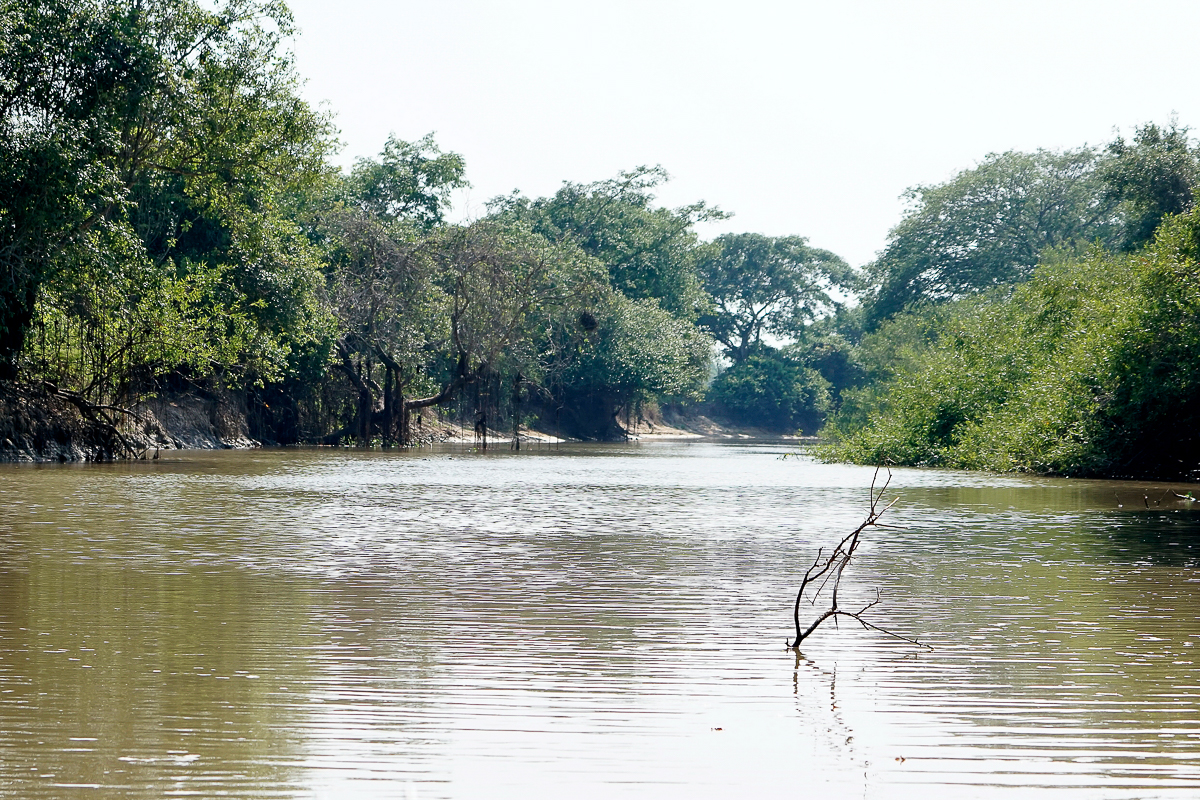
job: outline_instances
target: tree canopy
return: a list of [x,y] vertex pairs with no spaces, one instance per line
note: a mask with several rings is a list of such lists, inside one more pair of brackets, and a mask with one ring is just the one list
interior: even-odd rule
[[1166,128],[1150,123],[1137,129],[1131,142],[1119,136],[1107,146],[1100,170],[1106,200],[1118,202],[1122,225],[1122,245],[1125,250],[1133,250],[1148,243],[1166,214],[1181,214],[1192,207],[1200,173],[1197,151],[1188,138],[1188,130],[1172,122]]
[[848,265],[839,257],[828,251],[810,247],[803,237],[769,237],[758,234],[748,233],[719,236],[698,264],[704,288],[712,296],[712,310],[701,316],[700,322],[726,350],[726,354],[737,364],[761,348],[764,333],[782,338],[794,338],[817,317],[835,309],[839,302],[833,293],[840,292],[843,300],[847,297],[852,284],[852,275]]
[[553,241],[570,240],[607,267],[612,287],[633,300],[654,299],[665,309],[679,317],[694,320],[707,303],[696,272],[700,249],[694,226],[699,222],[726,217],[724,213],[701,202],[675,209],[654,207],[652,190],[669,178],[661,167],[641,167],[613,178],[588,184],[565,183],[553,197],[530,199],[518,194],[497,199],[490,205],[494,215],[525,221],[535,231]]
[[465,164],[461,155],[454,153],[442,153],[431,133],[416,142],[408,143],[390,135],[378,159],[359,158],[344,183],[347,201],[369,215],[390,220],[408,220],[428,228],[443,223],[451,190],[469,186],[464,177]]
[[[319,284],[317,269],[295,227],[278,212],[278,197],[324,175],[332,141],[330,123],[298,97],[296,78],[280,40],[291,32],[291,16],[282,4],[233,0],[210,12],[191,0],[150,0],[133,4],[39,0],[27,5],[5,4],[0,69],[8,78],[0,89],[0,163],[0,237],[7,262],[0,294],[0,365],[12,377],[40,300],[52,301],[100,340],[101,351],[119,352],[132,370],[139,355],[154,353],[178,363],[144,364],[151,371],[188,362],[201,371],[230,367],[269,378],[287,371],[289,354],[323,338],[327,318],[313,294]],[[144,340],[148,330],[177,340],[173,348],[154,347]],[[212,336],[222,327],[221,346],[212,346]]]
[[1084,248],[1095,241],[1112,244],[1120,231],[1114,216],[1116,201],[1107,195],[1097,169],[1101,156],[1091,147],[1060,152],[1040,150],[1034,153],[1009,152],[986,157],[979,166],[962,172],[945,184],[915,187],[905,194],[910,210],[889,235],[886,247],[866,270],[870,288],[865,300],[868,328],[913,304],[951,300],[1028,279],[1043,253],[1052,248]]
[[1095,247],[1083,255],[1044,259],[1030,280],[1009,291],[975,295],[953,303],[915,309],[896,316],[863,339],[861,352],[876,376],[871,384],[853,391],[827,433],[834,439],[825,456],[877,463],[912,464],[1079,475],[1192,479],[1200,473],[1200,414],[1194,377],[1200,364],[1200,329],[1194,324],[1200,304],[1197,245],[1200,220],[1195,209],[1165,218],[1148,247],[1130,254]]

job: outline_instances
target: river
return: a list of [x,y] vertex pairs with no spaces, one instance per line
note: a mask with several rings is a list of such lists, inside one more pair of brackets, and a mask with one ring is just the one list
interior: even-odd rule
[[820,464],[773,443],[662,442],[544,448],[526,452],[289,450],[164,453],[158,461],[110,465],[0,465],[0,797],[11,798],[681,798],[1179,798],[1200,796],[1200,518],[1181,487],[896,469],[887,496],[900,498],[846,574],[843,606],[881,598],[871,620],[932,647],[928,650],[845,623],[820,629],[798,653],[785,648],[797,578],[816,553],[862,521],[872,469]]

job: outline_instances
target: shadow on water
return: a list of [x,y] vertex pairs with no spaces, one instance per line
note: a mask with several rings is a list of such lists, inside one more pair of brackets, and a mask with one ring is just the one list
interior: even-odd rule
[[1098,517],[1092,525],[1097,536],[1106,540],[1108,553],[1114,559],[1127,559],[1139,562],[1174,567],[1195,567],[1200,565],[1200,508],[1179,508],[1167,510],[1153,509],[1135,509],[1120,514],[1108,513]]

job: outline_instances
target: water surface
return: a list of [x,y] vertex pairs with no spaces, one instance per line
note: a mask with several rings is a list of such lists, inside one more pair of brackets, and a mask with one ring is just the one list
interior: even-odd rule
[[1200,605],[1200,519],[1177,488],[900,469],[892,480],[894,528],[873,532],[847,576],[847,602],[882,597],[874,621],[933,646],[931,652],[851,626],[823,629],[797,654],[784,648],[796,578],[813,557],[864,517],[871,469],[817,464],[771,444],[658,443],[549,449],[523,453],[299,451],[188,453],[156,462],[105,466],[0,466],[0,797],[558,798],[911,797],[1183,798],[1200,795]]

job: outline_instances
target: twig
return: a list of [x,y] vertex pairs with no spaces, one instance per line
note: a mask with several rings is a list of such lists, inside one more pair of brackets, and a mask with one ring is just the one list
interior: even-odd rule
[[[832,619],[836,625],[839,617],[847,617],[856,621],[866,629],[874,630],[922,647],[930,647],[914,639],[900,635],[865,619],[863,615],[881,601],[878,591],[875,599],[856,612],[840,609],[838,602],[838,592],[845,569],[849,565],[860,542],[862,533],[869,528],[892,528],[896,526],[882,525],[878,521],[900,498],[895,498],[884,506],[880,507],[892,477],[889,469],[884,484],[877,489],[879,473],[877,469],[871,483],[869,512],[865,520],[855,529],[848,534],[826,555],[823,548],[819,549],[813,563],[806,571],[796,595],[794,610],[795,639],[787,645],[794,650],[825,621]],[[815,605],[822,593],[829,589],[830,605],[804,629],[800,620],[800,606],[812,586],[809,605]]]

